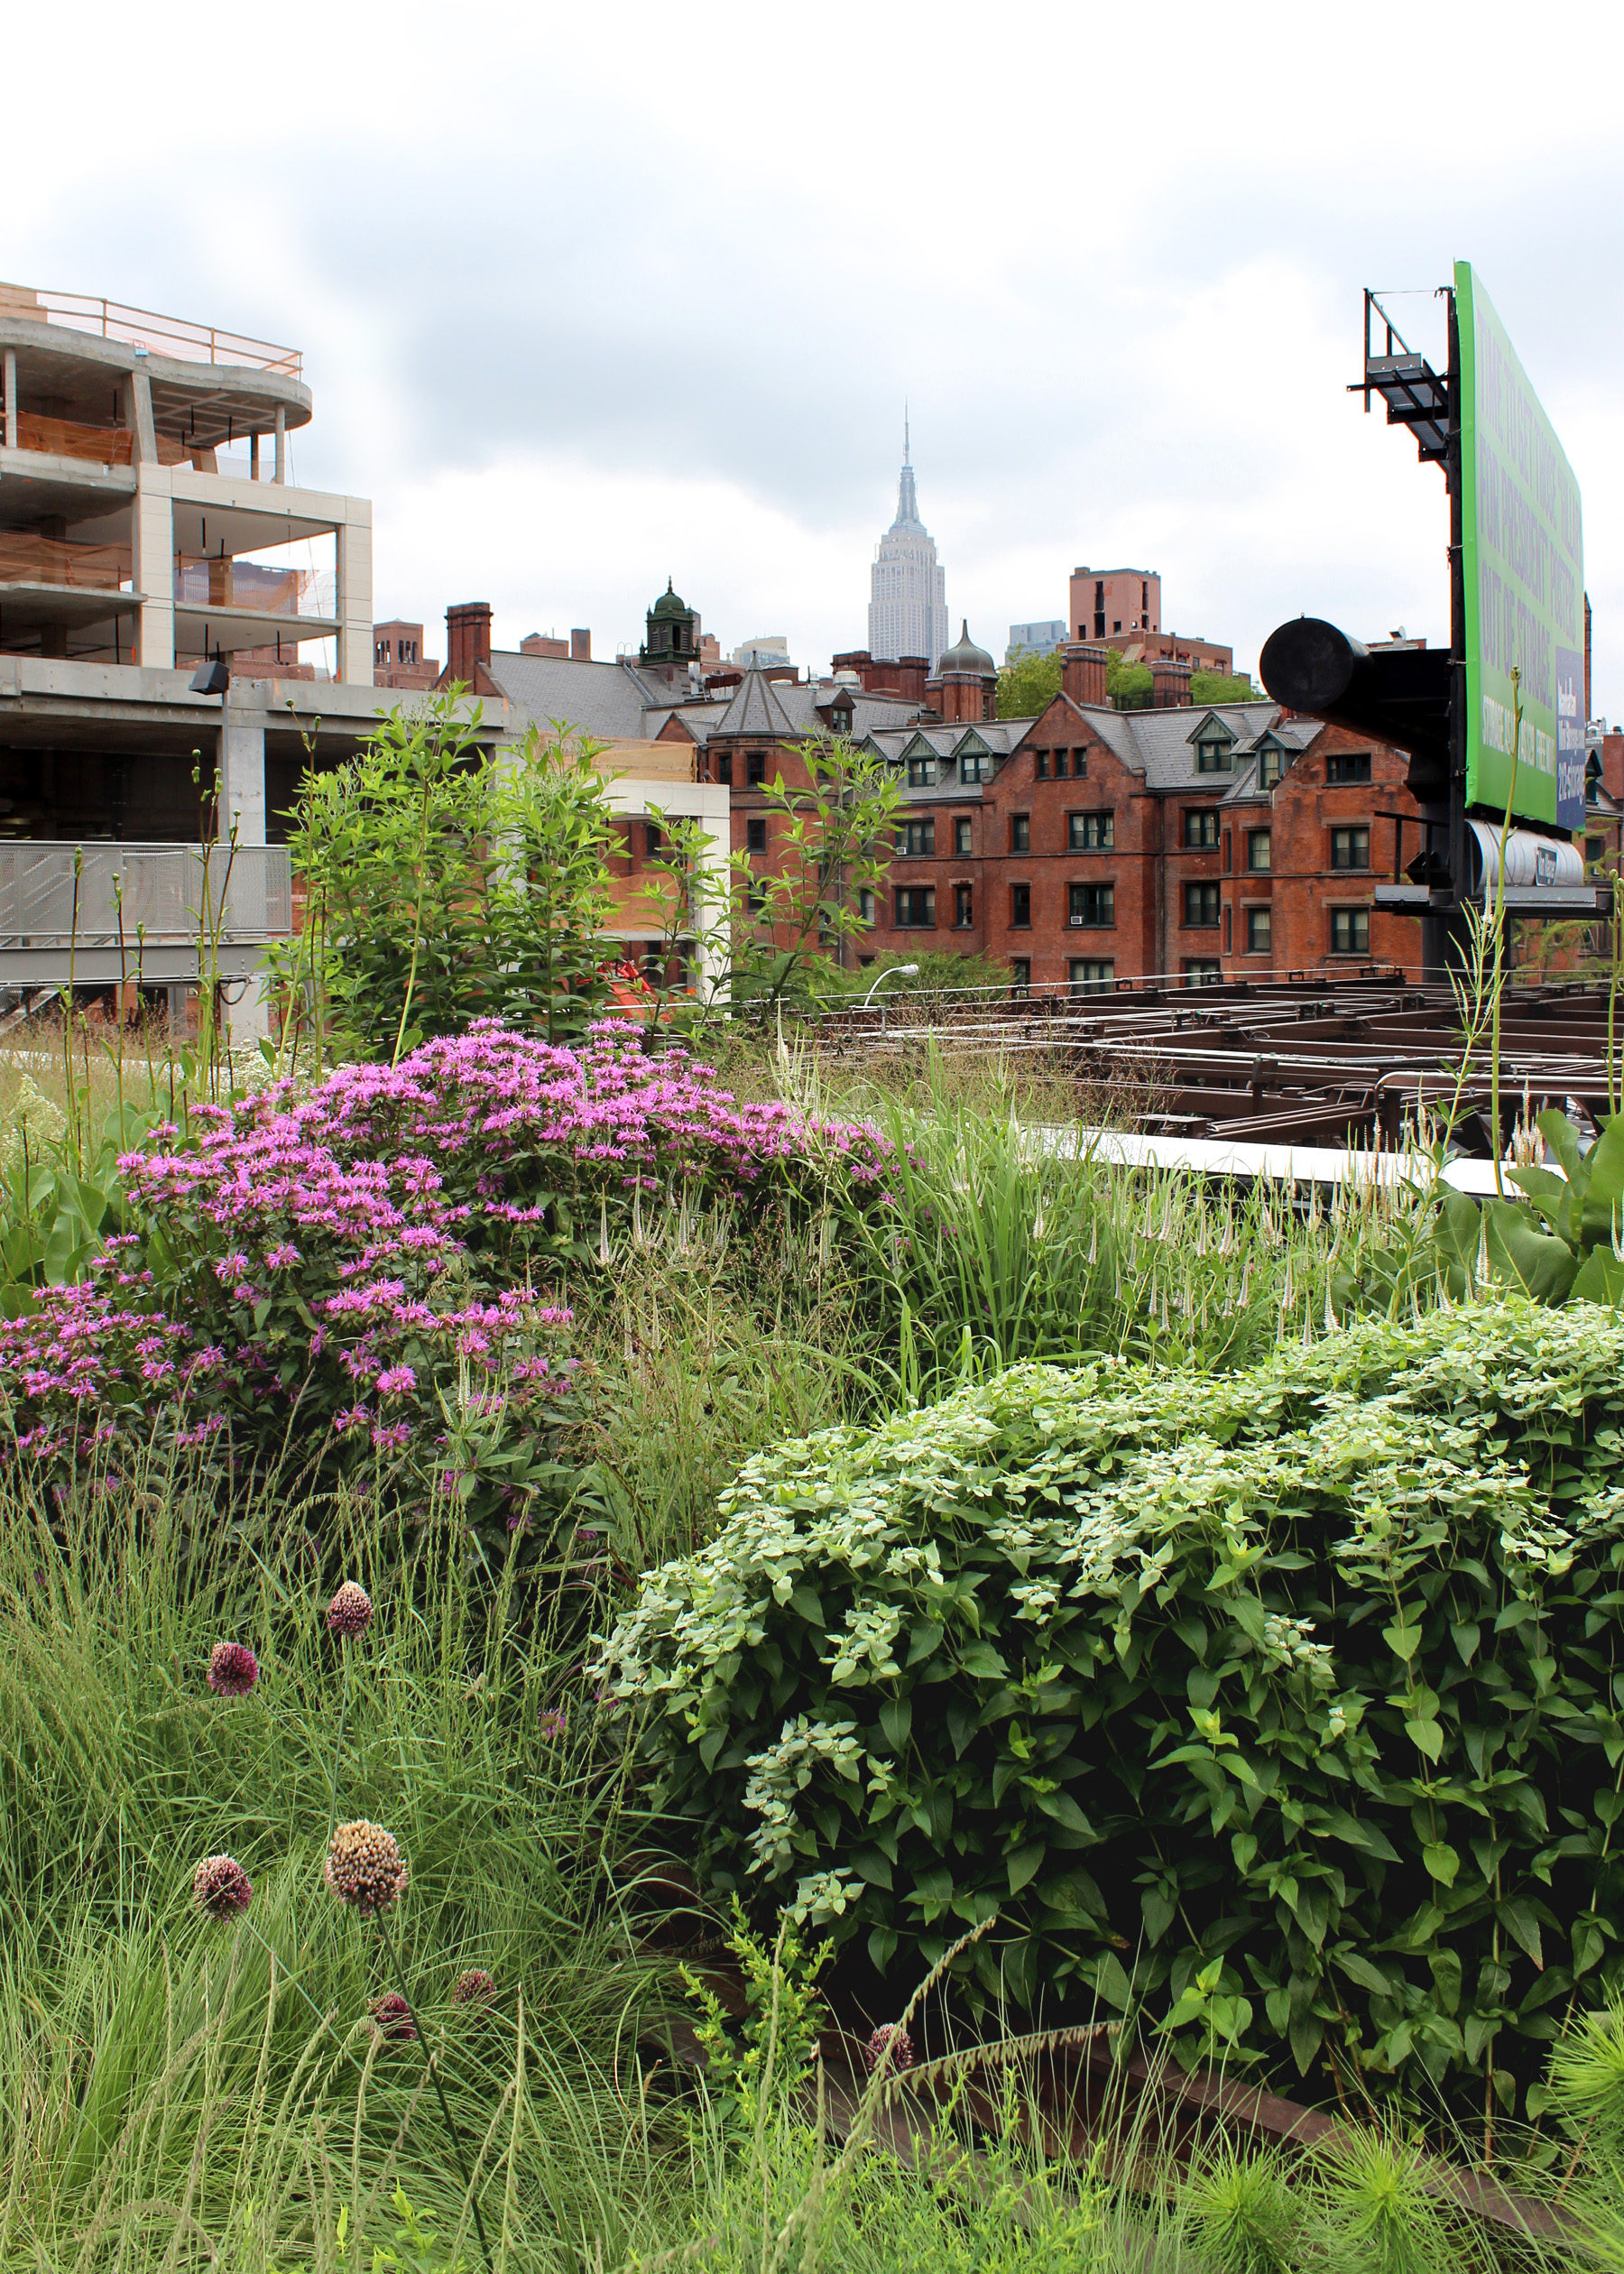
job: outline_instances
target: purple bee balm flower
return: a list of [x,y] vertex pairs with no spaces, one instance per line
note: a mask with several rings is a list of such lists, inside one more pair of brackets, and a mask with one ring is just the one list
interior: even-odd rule
[[255,1653],[246,1646],[236,1642],[222,1641],[216,1644],[211,1652],[207,1676],[208,1686],[217,1695],[232,1697],[245,1696],[253,1691],[258,1682],[260,1670]]
[[551,1742],[563,1738],[567,1730],[567,1715],[563,1708],[544,1709],[540,1715],[538,1724],[540,1733],[545,1741]]
[[193,1900],[198,1908],[207,1915],[218,1920],[227,1919],[246,1911],[252,1898],[252,1883],[241,1866],[230,1855],[221,1854],[205,1858],[198,1866],[193,1880]]
[[416,1389],[417,1378],[414,1368],[403,1363],[384,1371],[378,1375],[376,1384],[377,1393],[385,1398],[404,1395]]

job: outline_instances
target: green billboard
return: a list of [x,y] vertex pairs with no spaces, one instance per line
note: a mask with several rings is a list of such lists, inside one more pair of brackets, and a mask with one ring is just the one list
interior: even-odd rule
[[[1573,470],[1481,284],[1467,262],[1454,265],[1461,373],[1462,486],[1467,694],[1466,801],[1503,812],[1509,799],[1517,816],[1571,831],[1583,826],[1583,587],[1581,500]],[[1521,742],[1512,789],[1513,666],[1520,669]]]

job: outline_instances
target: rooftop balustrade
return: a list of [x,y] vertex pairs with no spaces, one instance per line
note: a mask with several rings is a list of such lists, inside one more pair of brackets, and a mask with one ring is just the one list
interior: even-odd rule
[[260,370],[299,381],[302,376],[301,351],[210,326],[135,308],[100,297],[0,285],[0,315],[34,320],[120,342],[172,359]]

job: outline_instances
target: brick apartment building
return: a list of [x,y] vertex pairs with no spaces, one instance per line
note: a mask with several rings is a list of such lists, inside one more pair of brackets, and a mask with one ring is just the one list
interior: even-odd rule
[[[1119,713],[1104,699],[1105,650],[1071,642],[1065,653],[1063,690],[1037,719],[996,720],[992,659],[964,639],[920,691],[930,698],[903,719],[857,718],[869,706],[854,696],[852,728],[894,765],[906,792],[886,885],[865,910],[874,927],[862,957],[942,948],[1010,964],[1019,984],[1091,987],[1156,974],[1265,977],[1419,964],[1419,931],[1413,920],[1373,907],[1372,886],[1420,855],[1420,812],[1405,787],[1408,763],[1401,753],[1260,702],[1199,710],[1188,703],[1188,666],[1157,667],[1158,709]],[[703,760],[733,785],[734,845],[763,871],[774,864],[776,825],[764,788],[781,769],[786,783],[804,782],[805,721],[789,719],[785,692],[745,684],[724,734],[706,730]],[[835,732],[845,704],[827,693],[811,707],[820,726]],[[845,655],[846,683],[898,668]],[[692,731],[676,716],[666,732]]]
[[1158,573],[1137,568],[1097,569],[1080,564],[1069,579],[1070,635],[1075,642],[1107,645],[1132,662],[1176,661],[1228,676],[1233,671],[1232,648],[1204,638],[1167,631],[1161,625],[1161,580]]
[[[932,674],[923,656],[888,661],[851,650],[820,679],[765,670],[689,672],[690,633],[657,600],[640,659],[593,663],[586,633],[571,634],[576,653],[491,652],[488,607],[448,611],[452,676],[503,695],[516,735],[528,721],[567,720],[607,742],[633,772],[676,744],[687,753],[683,778],[729,790],[731,846],[761,876],[784,859],[770,785],[809,788],[804,746],[831,735],[867,744],[893,764],[905,793],[885,887],[866,910],[873,929],[856,960],[939,948],[1009,964],[1019,984],[1088,987],[1150,975],[1280,978],[1394,967],[1419,973],[1421,934],[1415,919],[1374,906],[1374,884],[1409,871],[1423,853],[1420,809],[1407,793],[1406,755],[1381,744],[1287,714],[1269,700],[1201,708],[1189,702],[1190,666],[1165,658],[1153,662],[1153,708],[1119,713],[1105,698],[1105,644],[1071,642],[1063,652],[1063,689],[1036,719],[997,719],[995,662],[964,633]],[[1609,735],[1593,758],[1592,857],[1617,855],[1624,739]],[[628,817],[614,873],[623,896],[660,850],[647,821]]]

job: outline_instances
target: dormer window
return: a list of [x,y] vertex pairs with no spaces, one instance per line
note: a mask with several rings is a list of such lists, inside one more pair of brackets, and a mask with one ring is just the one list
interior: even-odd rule
[[853,716],[851,709],[844,706],[832,707],[830,713],[831,729],[835,735],[844,736],[850,734]]
[[1197,772],[1204,775],[1232,771],[1232,744],[1228,737],[1222,735],[1202,736],[1197,744]]
[[1285,769],[1285,752],[1278,745],[1270,744],[1263,745],[1260,756],[1260,787],[1269,790],[1279,783]]

